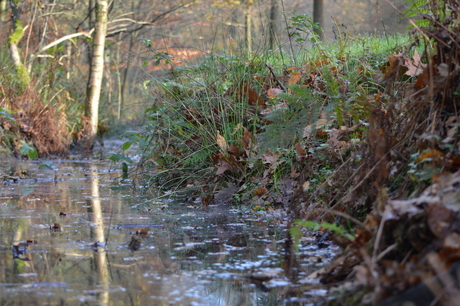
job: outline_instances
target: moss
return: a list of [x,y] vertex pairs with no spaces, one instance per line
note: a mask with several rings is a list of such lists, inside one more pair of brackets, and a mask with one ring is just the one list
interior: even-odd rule
[[18,83],[19,83],[22,90],[24,90],[29,86],[30,82],[30,78],[28,73],[25,67],[21,64],[16,69],[16,74],[18,79]]
[[13,33],[8,37],[8,41],[9,45],[16,44],[18,43],[22,36],[24,32],[24,29],[22,24],[21,21],[17,20],[15,24],[15,28]]

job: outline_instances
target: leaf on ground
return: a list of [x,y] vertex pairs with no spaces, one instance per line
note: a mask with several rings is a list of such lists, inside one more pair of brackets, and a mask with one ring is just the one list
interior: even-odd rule
[[423,161],[427,159],[432,159],[438,156],[440,156],[444,155],[444,153],[436,149],[432,149],[422,154],[417,158],[417,162],[419,162]]
[[261,158],[263,160],[263,164],[274,165],[278,160],[281,155],[281,153],[272,153],[268,151],[267,150]]
[[220,131],[217,131],[216,142],[218,145],[222,154],[226,155],[228,151],[228,144],[226,140],[220,133]]
[[408,69],[405,74],[411,76],[417,76],[421,74],[426,66],[426,64],[421,63],[421,58],[417,51],[415,49],[413,59],[408,58],[404,58],[406,59],[402,65]]
[[274,98],[272,97],[277,97],[279,94],[284,92],[284,91],[278,88],[269,88],[267,92],[267,96],[271,97]]
[[267,189],[265,187],[261,187],[253,191],[254,194],[258,196],[261,196],[267,193]]
[[251,132],[245,127],[243,127],[244,131],[243,137],[243,141],[245,150],[249,150],[251,147],[252,143],[252,139],[253,137]]
[[302,145],[300,143],[296,143],[295,147],[296,155],[296,161],[300,163],[305,161],[306,160],[308,156],[308,152],[307,151],[303,149]]
[[302,76],[301,72],[297,71],[293,71],[291,75],[288,80],[288,86],[290,86],[298,83]]

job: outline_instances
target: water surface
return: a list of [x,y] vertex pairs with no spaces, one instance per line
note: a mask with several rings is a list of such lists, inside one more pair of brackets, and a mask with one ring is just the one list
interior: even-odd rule
[[[21,178],[17,181],[9,180],[1,182],[0,197],[0,305],[256,305],[305,305],[323,299],[324,291],[318,291],[319,285],[312,281],[307,289],[295,290],[303,282],[298,283],[287,277],[284,247],[286,232],[282,214],[259,214],[230,207],[203,207],[199,203],[175,201],[170,199],[159,200],[145,195],[133,188],[129,182],[120,179],[121,173],[112,169],[110,163],[96,160],[54,160],[53,169],[43,166],[43,161],[33,162],[15,161],[5,162],[1,168],[3,173]],[[306,241],[300,249],[296,275],[301,278],[328,262],[337,250],[332,247],[318,250],[313,237],[310,242]]]

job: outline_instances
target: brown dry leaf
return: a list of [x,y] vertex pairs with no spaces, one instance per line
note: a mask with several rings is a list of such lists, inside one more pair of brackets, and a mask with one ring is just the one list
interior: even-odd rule
[[460,234],[459,234],[455,232],[451,232],[444,240],[443,247],[449,249],[458,253],[460,250]]
[[291,75],[288,80],[288,86],[293,85],[298,83],[302,76],[301,72],[297,71],[293,71]]
[[245,150],[249,150],[251,146],[252,142],[252,133],[245,127],[243,127],[244,132],[243,137],[243,141]]
[[435,157],[444,155],[444,153],[436,149],[432,149],[422,154],[418,157],[417,162],[420,162],[426,159],[431,158],[435,158]]
[[135,230],[135,234],[138,235],[144,236],[149,234],[150,231],[149,228],[145,228],[139,229],[141,228],[136,228]]
[[[327,119],[323,118],[319,118],[321,119],[318,119],[315,125],[315,130],[317,131],[324,127],[328,122]],[[303,138],[310,138],[313,130],[313,126],[311,125],[307,125],[304,130],[303,134]]]
[[381,67],[383,73],[385,73],[385,78],[388,78],[394,71],[398,70],[402,73],[407,71],[407,67],[404,66],[405,63],[410,61],[410,59],[407,55],[399,53],[400,54],[396,54],[388,56],[388,63]]
[[431,205],[428,209],[427,223],[432,233],[438,238],[442,237],[450,227],[454,219],[453,211],[441,205],[435,205]]
[[263,155],[261,159],[263,160],[263,164],[265,164],[274,165],[277,161],[281,154],[279,153],[271,153],[268,151],[266,151],[264,155]]
[[132,236],[131,240],[128,245],[128,249],[132,251],[136,251],[140,249],[141,243],[141,239],[133,237]]
[[228,144],[226,140],[220,133],[220,131],[217,131],[216,142],[218,145],[222,154],[226,155],[228,151]]
[[310,186],[310,181],[305,181],[303,185],[302,186],[304,192],[307,192],[309,190]]
[[261,96],[258,95],[256,91],[251,88],[250,85],[244,85],[243,88],[243,90],[246,94],[248,99],[248,103],[251,105],[264,105],[265,103],[261,97]]
[[291,167],[291,171],[290,175],[292,178],[296,178],[300,176],[300,172],[297,172],[296,167],[294,166]]
[[253,191],[254,194],[258,196],[261,196],[267,193],[267,189],[265,187],[261,187]]
[[355,273],[355,278],[358,284],[366,286],[372,286],[370,285],[374,284],[374,278],[373,278],[371,273],[367,267],[361,265],[359,266],[355,266],[353,269],[356,274]]
[[238,158],[239,154],[239,150],[237,146],[233,145],[231,145],[228,149],[228,153],[233,156],[237,156]]
[[421,58],[417,51],[415,49],[413,59],[406,59],[406,60],[402,65],[408,69],[405,74],[411,76],[417,76],[421,74],[426,66],[426,64],[421,63]]
[[52,227],[51,225],[50,228],[51,230],[55,232],[57,232],[61,231],[61,225],[57,223],[53,223]]
[[219,154],[216,154],[211,157],[213,161],[215,166],[217,167],[217,171],[216,173],[217,175],[221,175],[228,171],[232,172],[235,169],[239,169],[242,165],[242,164],[236,160],[235,156],[231,155],[227,156],[221,153],[217,153]]
[[231,172],[233,170],[232,167],[227,161],[223,160],[219,160],[219,161],[216,165],[217,168],[216,175],[221,175],[225,173],[226,171],[230,171]]
[[279,94],[284,92],[284,91],[278,88],[269,88],[267,92],[267,96],[271,97],[275,97],[279,95]]
[[300,163],[306,160],[308,156],[306,155],[308,155],[307,151],[303,149],[302,145],[300,143],[296,143],[295,147],[296,155],[296,161]]

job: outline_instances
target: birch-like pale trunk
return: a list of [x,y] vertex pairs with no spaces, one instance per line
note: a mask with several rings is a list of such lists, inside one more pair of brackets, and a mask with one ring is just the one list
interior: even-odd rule
[[85,116],[90,120],[90,129],[88,134],[89,148],[94,145],[96,139],[98,124],[98,116],[101,88],[103,76],[105,43],[107,28],[108,2],[107,0],[97,0],[95,12],[96,13],[95,28],[92,47],[92,54],[90,68],[90,75],[87,87],[87,96],[85,108]]
[[248,54],[251,54],[253,50],[252,49],[252,24],[251,7],[252,6],[248,5],[245,11],[245,38],[247,46]]

